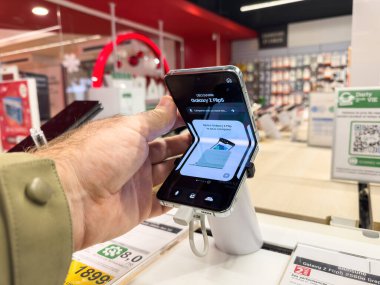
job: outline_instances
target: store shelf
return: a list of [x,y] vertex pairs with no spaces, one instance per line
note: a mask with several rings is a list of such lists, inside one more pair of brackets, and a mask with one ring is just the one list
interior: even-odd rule
[[[347,86],[348,81],[347,60],[347,51],[341,51],[337,52],[329,52],[287,56],[259,58],[251,59],[253,60],[245,63],[235,63],[243,72],[249,94],[252,101],[271,105],[280,106],[290,104],[299,104],[303,101],[308,101],[308,94],[315,91],[324,92],[331,92],[337,87]],[[326,78],[325,73],[331,74],[331,78]]]

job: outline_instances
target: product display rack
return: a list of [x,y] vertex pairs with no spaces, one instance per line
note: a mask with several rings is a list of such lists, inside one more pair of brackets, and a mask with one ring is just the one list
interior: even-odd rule
[[311,92],[333,92],[335,88],[347,86],[349,77],[348,68],[348,58],[347,51],[330,52],[296,55],[259,58],[249,62],[235,64],[242,70],[249,95],[252,101],[265,105],[270,105],[278,107],[286,105],[291,105],[303,103],[308,101],[308,94]]

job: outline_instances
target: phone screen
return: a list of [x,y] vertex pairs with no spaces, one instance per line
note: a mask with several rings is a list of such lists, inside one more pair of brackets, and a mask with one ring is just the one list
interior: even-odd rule
[[222,212],[229,209],[244,176],[246,168],[256,148],[257,143],[252,122],[237,75],[233,72],[225,71],[194,74],[187,74],[169,75],[165,79],[168,88],[193,138],[193,142],[157,193],[157,197],[162,200],[218,212]]
[[[41,128],[47,140],[50,141],[67,131],[78,127],[82,124],[88,121],[97,115],[103,108],[99,101],[74,101],[68,106],[44,124]],[[8,151],[9,152],[26,152],[31,148],[35,146],[33,140],[31,136],[28,136]]]

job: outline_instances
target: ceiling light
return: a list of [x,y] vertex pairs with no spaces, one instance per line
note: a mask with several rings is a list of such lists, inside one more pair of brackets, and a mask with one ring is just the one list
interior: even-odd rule
[[39,16],[46,16],[49,12],[49,10],[47,8],[39,6],[36,7],[35,6],[32,10],[32,13]]
[[249,5],[242,6],[240,9],[241,12],[245,12],[255,10],[262,9],[270,7],[288,4],[296,2],[305,1],[303,0],[277,0],[275,1],[263,2],[261,3]]

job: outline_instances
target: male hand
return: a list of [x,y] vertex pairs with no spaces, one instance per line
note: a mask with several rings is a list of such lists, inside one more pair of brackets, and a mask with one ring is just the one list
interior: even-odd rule
[[167,159],[182,153],[187,149],[191,141],[190,136],[186,134],[160,139],[155,139],[181,124],[178,118],[176,106],[170,96],[164,96],[155,110],[132,116],[120,116],[92,122],[53,143],[46,148],[36,151],[36,155],[49,158],[54,160],[60,179],[68,200],[72,217],[75,251],[97,243],[105,241],[125,233],[146,219],[150,217],[162,214],[166,209],[160,205],[152,191],[153,187],[160,184],[164,181],[174,165],[174,159]]

